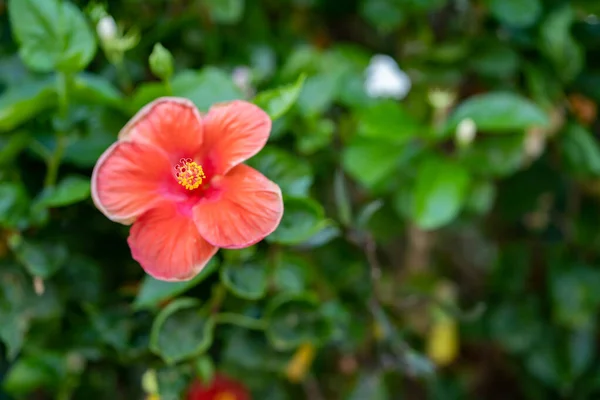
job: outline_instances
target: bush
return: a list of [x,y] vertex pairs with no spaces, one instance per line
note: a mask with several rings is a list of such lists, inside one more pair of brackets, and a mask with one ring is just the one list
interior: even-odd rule
[[[600,396],[597,320],[600,297],[599,205],[600,149],[596,136],[599,89],[600,2],[588,0],[354,0],[200,0],[96,2],[61,0],[0,0],[1,35],[0,44],[0,399],[158,398],[227,399],[324,399],[595,398]],[[116,141],[119,130],[145,105],[162,96],[186,97],[203,113],[215,104],[242,98],[259,106],[274,120],[267,146],[247,162],[281,187],[286,211],[277,230],[255,245],[237,250],[221,250],[191,281],[169,282],[153,279],[133,258],[127,244],[128,227],[108,220],[94,205],[90,196],[90,175],[101,154]]]

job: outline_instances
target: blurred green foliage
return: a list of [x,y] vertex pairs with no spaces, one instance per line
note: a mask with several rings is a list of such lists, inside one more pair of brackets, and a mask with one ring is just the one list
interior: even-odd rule
[[[218,370],[244,383],[256,399],[568,399],[600,398],[598,311],[600,307],[600,153],[596,104],[600,101],[600,0],[132,0],[97,2],[61,0],[0,0],[0,399],[135,399],[157,394],[163,400],[180,399],[194,378],[208,379]],[[150,100],[168,95],[190,98],[202,112],[217,102],[243,98],[257,103],[275,120],[269,144],[248,163],[279,184],[285,196],[285,213],[279,228],[264,241],[247,249],[221,251],[199,275],[189,282],[169,283],[153,280],[132,260],[126,242],[127,228],[108,221],[90,201],[89,177],[94,164],[129,118]],[[410,83],[407,94],[377,97],[366,87],[375,54],[390,54]]]

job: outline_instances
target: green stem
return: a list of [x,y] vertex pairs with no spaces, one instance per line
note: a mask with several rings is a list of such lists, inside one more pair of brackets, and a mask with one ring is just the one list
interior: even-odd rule
[[230,313],[224,312],[226,313],[220,313],[215,316],[216,322],[220,324],[229,324],[238,326],[243,327],[247,329],[258,330],[263,330],[267,327],[265,321],[255,319],[241,314]]
[[120,85],[124,92],[129,93],[133,92],[133,85],[127,69],[122,55],[121,58],[113,63],[116,67],[117,75]]
[[170,79],[165,79],[164,82],[166,90],[168,95],[171,96],[173,95],[173,91]]
[[31,141],[29,146],[31,150],[38,154],[44,161],[47,165],[52,156],[52,154],[47,147],[42,144],[42,143],[35,139],[31,140]]
[[44,183],[45,188],[53,187],[56,183],[57,180],[59,167],[66,147],[66,134],[64,126],[68,117],[69,101],[69,94],[70,76],[63,72],[57,74],[57,88],[59,112],[60,124],[61,126],[56,133],[56,145],[54,151],[49,158],[47,162],[47,171]]
[[219,282],[216,285],[213,290],[211,298],[208,305],[208,310],[213,314],[218,312],[227,294],[227,290],[223,284]]
[[56,137],[56,147],[54,152],[50,158],[47,167],[47,173],[45,178],[44,187],[47,188],[55,186],[57,180],[59,167],[66,145],[66,138],[63,132],[57,132]]

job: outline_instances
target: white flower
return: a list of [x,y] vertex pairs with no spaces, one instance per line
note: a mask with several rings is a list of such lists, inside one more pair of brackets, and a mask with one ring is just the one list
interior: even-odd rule
[[251,85],[252,71],[249,67],[245,66],[237,66],[232,72],[232,79],[235,85],[241,90],[245,93],[250,96],[253,94],[253,89]]
[[398,100],[402,99],[407,95],[411,88],[411,82],[409,76],[399,68],[398,64],[389,56],[380,54],[372,57],[366,71],[365,89],[368,96],[375,98],[378,97],[390,97]]
[[460,146],[466,146],[470,144],[474,139],[476,135],[477,127],[474,121],[470,118],[466,118],[461,120],[456,129],[456,140]]
[[456,98],[456,94],[448,90],[444,90],[436,88],[432,88],[434,89],[429,90],[427,96],[430,104],[434,109],[444,110],[448,108],[455,102]]
[[117,26],[115,21],[112,16],[107,15],[101,18],[96,27],[97,33],[99,37],[102,41],[106,41],[114,39],[117,35]]

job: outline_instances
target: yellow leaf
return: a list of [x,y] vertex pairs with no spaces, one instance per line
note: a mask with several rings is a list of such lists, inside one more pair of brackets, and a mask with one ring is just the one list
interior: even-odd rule
[[297,383],[303,380],[310,367],[315,356],[315,347],[311,344],[307,343],[300,346],[286,367],[286,375],[289,381]]
[[429,358],[436,364],[440,366],[445,366],[451,363],[458,355],[459,342],[458,327],[455,320],[451,319],[447,319],[434,323],[429,333],[427,340],[427,353]]

